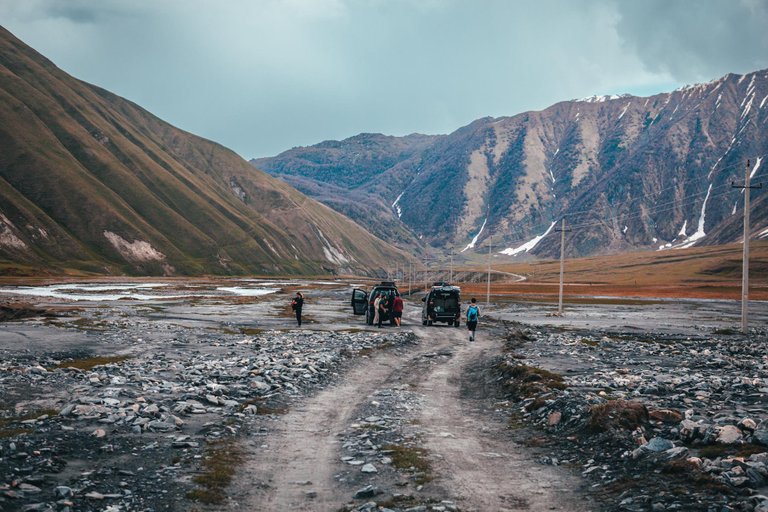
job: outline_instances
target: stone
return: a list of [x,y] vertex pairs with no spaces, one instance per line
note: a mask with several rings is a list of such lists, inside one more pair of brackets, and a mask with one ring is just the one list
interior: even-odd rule
[[354,495],[354,499],[368,499],[374,497],[382,492],[376,487],[372,485],[369,485],[357,490]]
[[73,492],[71,488],[66,486],[57,486],[54,491],[55,496],[58,498],[68,498],[73,496]]
[[753,420],[749,418],[743,418],[738,424],[739,428],[752,432],[756,430],[757,426],[757,423]]
[[768,446],[768,430],[764,429],[756,430],[752,433],[752,440],[756,443],[764,446]]
[[555,426],[559,424],[562,418],[562,413],[559,411],[555,411],[551,413],[550,413],[547,420],[547,425],[551,427]]
[[716,438],[716,442],[720,444],[733,444],[741,442],[743,438],[743,434],[739,428],[733,425],[725,425],[727,426],[720,427]]
[[661,452],[672,449],[675,445],[671,441],[663,438],[655,437],[650,440],[643,448],[652,452]]
[[370,463],[366,463],[368,464],[363,465],[361,469],[361,472],[366,473],[377,473],[378,471],[374,465]]

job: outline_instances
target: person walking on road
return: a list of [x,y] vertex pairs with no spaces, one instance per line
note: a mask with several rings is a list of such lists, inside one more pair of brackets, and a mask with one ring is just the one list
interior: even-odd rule
[[474,297],[470,301],[470,305],[467,310],[466,317],[466,321],[467,327],[470,333],[469,336],[469,341],[475,341],[475,333],[480,314],[479,308]]
[[291,304],[292,309],[295,313],[296,318],[298,326],[300,327],[302,322],[301,318],[303,305],[304,300],[301,292],[296,292],[296,295],[292,301]]
[[403,299],[398,295],[394,297],[392,305],[392,313],[394,317],[395,325],[400,328],[401,325],[401,319],[404,306]]

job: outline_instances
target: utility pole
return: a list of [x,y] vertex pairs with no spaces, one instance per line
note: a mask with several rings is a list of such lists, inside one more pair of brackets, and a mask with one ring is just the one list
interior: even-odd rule
[[564,275],[564,248],[566,228],[565,227],[565,217],[561,221],[561,227],[559,230],[561,233],[560,263],[559,290],[558,311],[558,315],[561,316],[563,315],[563,297]]
[[750,189],[757,189],[762,188],[762,183],[755,186],[750,186],[751,170],[750,160],[747,160],[745,172],[745,182],[743,186],[738,186],[732,183],[732,188],[742,188],[744,191],[744,209],[743,232],[742,281],[741,306],[741,330],[744,334],[748,332],[748,299],[749,277],[749,250],[750,228]]
[[492,235],[490,235],[489,238],[488,261],[487,284],[486,307],[489,307],[490,301],[490,292],[491,270]]
[[411,290],[412,270],[412,263],[413,262],[409,261],[409,265],[408,282],[408,292],[409,298],[411,294]]

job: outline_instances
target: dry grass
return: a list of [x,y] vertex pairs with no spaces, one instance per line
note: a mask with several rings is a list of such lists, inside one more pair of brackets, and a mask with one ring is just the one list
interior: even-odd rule
[[503,378],[502,385],[506,392],[516,399],[523,399],[536,397],[553,389],[566,389],[567,387],[561,375],[544,369],[529,366],[522,364],[512,364],[506,361],[503,361],[497,364],[497,369],[500,371]]
[[[659,252],[654,251],[565,260],[565,294],[572,301],[574,296],[597,297],[699,298],[720,299],[739,299],[741,292],[741,267],[742,248],[739,244]],[[552,300],[557,297],[559,285],[559,260],[495,264],[493,270],[526,276],[526,281],[514,282],[508,277],[491,283],[491,292],[496,298],[510,296],[527,300]],[[750,247],[750,298],[756,300],[768,300],[768,240],[753,240]],[[461,283],[462,294],[484,296],[487,284],[482,283]],[[478,267],[471,269],[481,274],[487,270],[483,267]],[[612,300],[603,298],[596,300]]]
[[427,449],[399,444],[392,444],[386,445],[382,448],[392,459],[392,466],[398,469],[413,472],[416,476],[415,482],[420,486],[432,480],[432,469],[429,459]]
[[17,425],[24,421],[38,418],[42,416],[54,416],[58,414],[58,410],[48,409],[39,409],[31,411],[19,416],[16,416],[0,418],[0,438],[10,438],[34,432],[34,430],[26,426]]
[[741,457],[747,457],[754,454],[766,452],[766,447],[759,445],[746,443],[744,444],[736,444],[732,445],[722,444],[717,444],[705,446],[698,450],[698,456],[713,459],[720,457],[730,456]]
[[589,427],[592,431],[599,432],[603,432],[611,430],[633,430],[649,422],[649,413],[647,409],[643,404],[634,401],[616,400],[611,400],[603,404],[592,406],[590,410],[590,418]]
[[131,358],[129,355],[118,355],[114,356],[97,356],[89,358],[77,359],[64,361],[48,369],[50,370],[62,368],[76,368],[85,371],[89,371],[98,366],[120,363]]
[[237,444],[232,440],[223,440],[209,444],[201,465],[201,473],[193,478],[194,483],[199,486],[187,494],[187,498],[209,505],[221,504],[226,496],[225,491],[243,460],[243,456]]

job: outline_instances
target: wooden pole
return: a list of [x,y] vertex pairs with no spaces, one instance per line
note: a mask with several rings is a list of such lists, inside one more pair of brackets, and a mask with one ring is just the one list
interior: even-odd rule
[[487,285],[486,306],[487,308],[490,303],[490,292],[491,270],[492,234],[489,238],[488,261]]
[[560,263],[559,290],[558,312],[559,316],[563,314],[563,297],[564,275],[564,255],[565,229],[565,219],[563,217],[561,227],[561,240]]
[[742,283],[741,306],[741,330],[744,334],[748,332],[748,305],[749,271],[749,251],[750,229],[750,163],[748,159],[746,167],[744,193],[745,195],[744,210],[743,241]]

